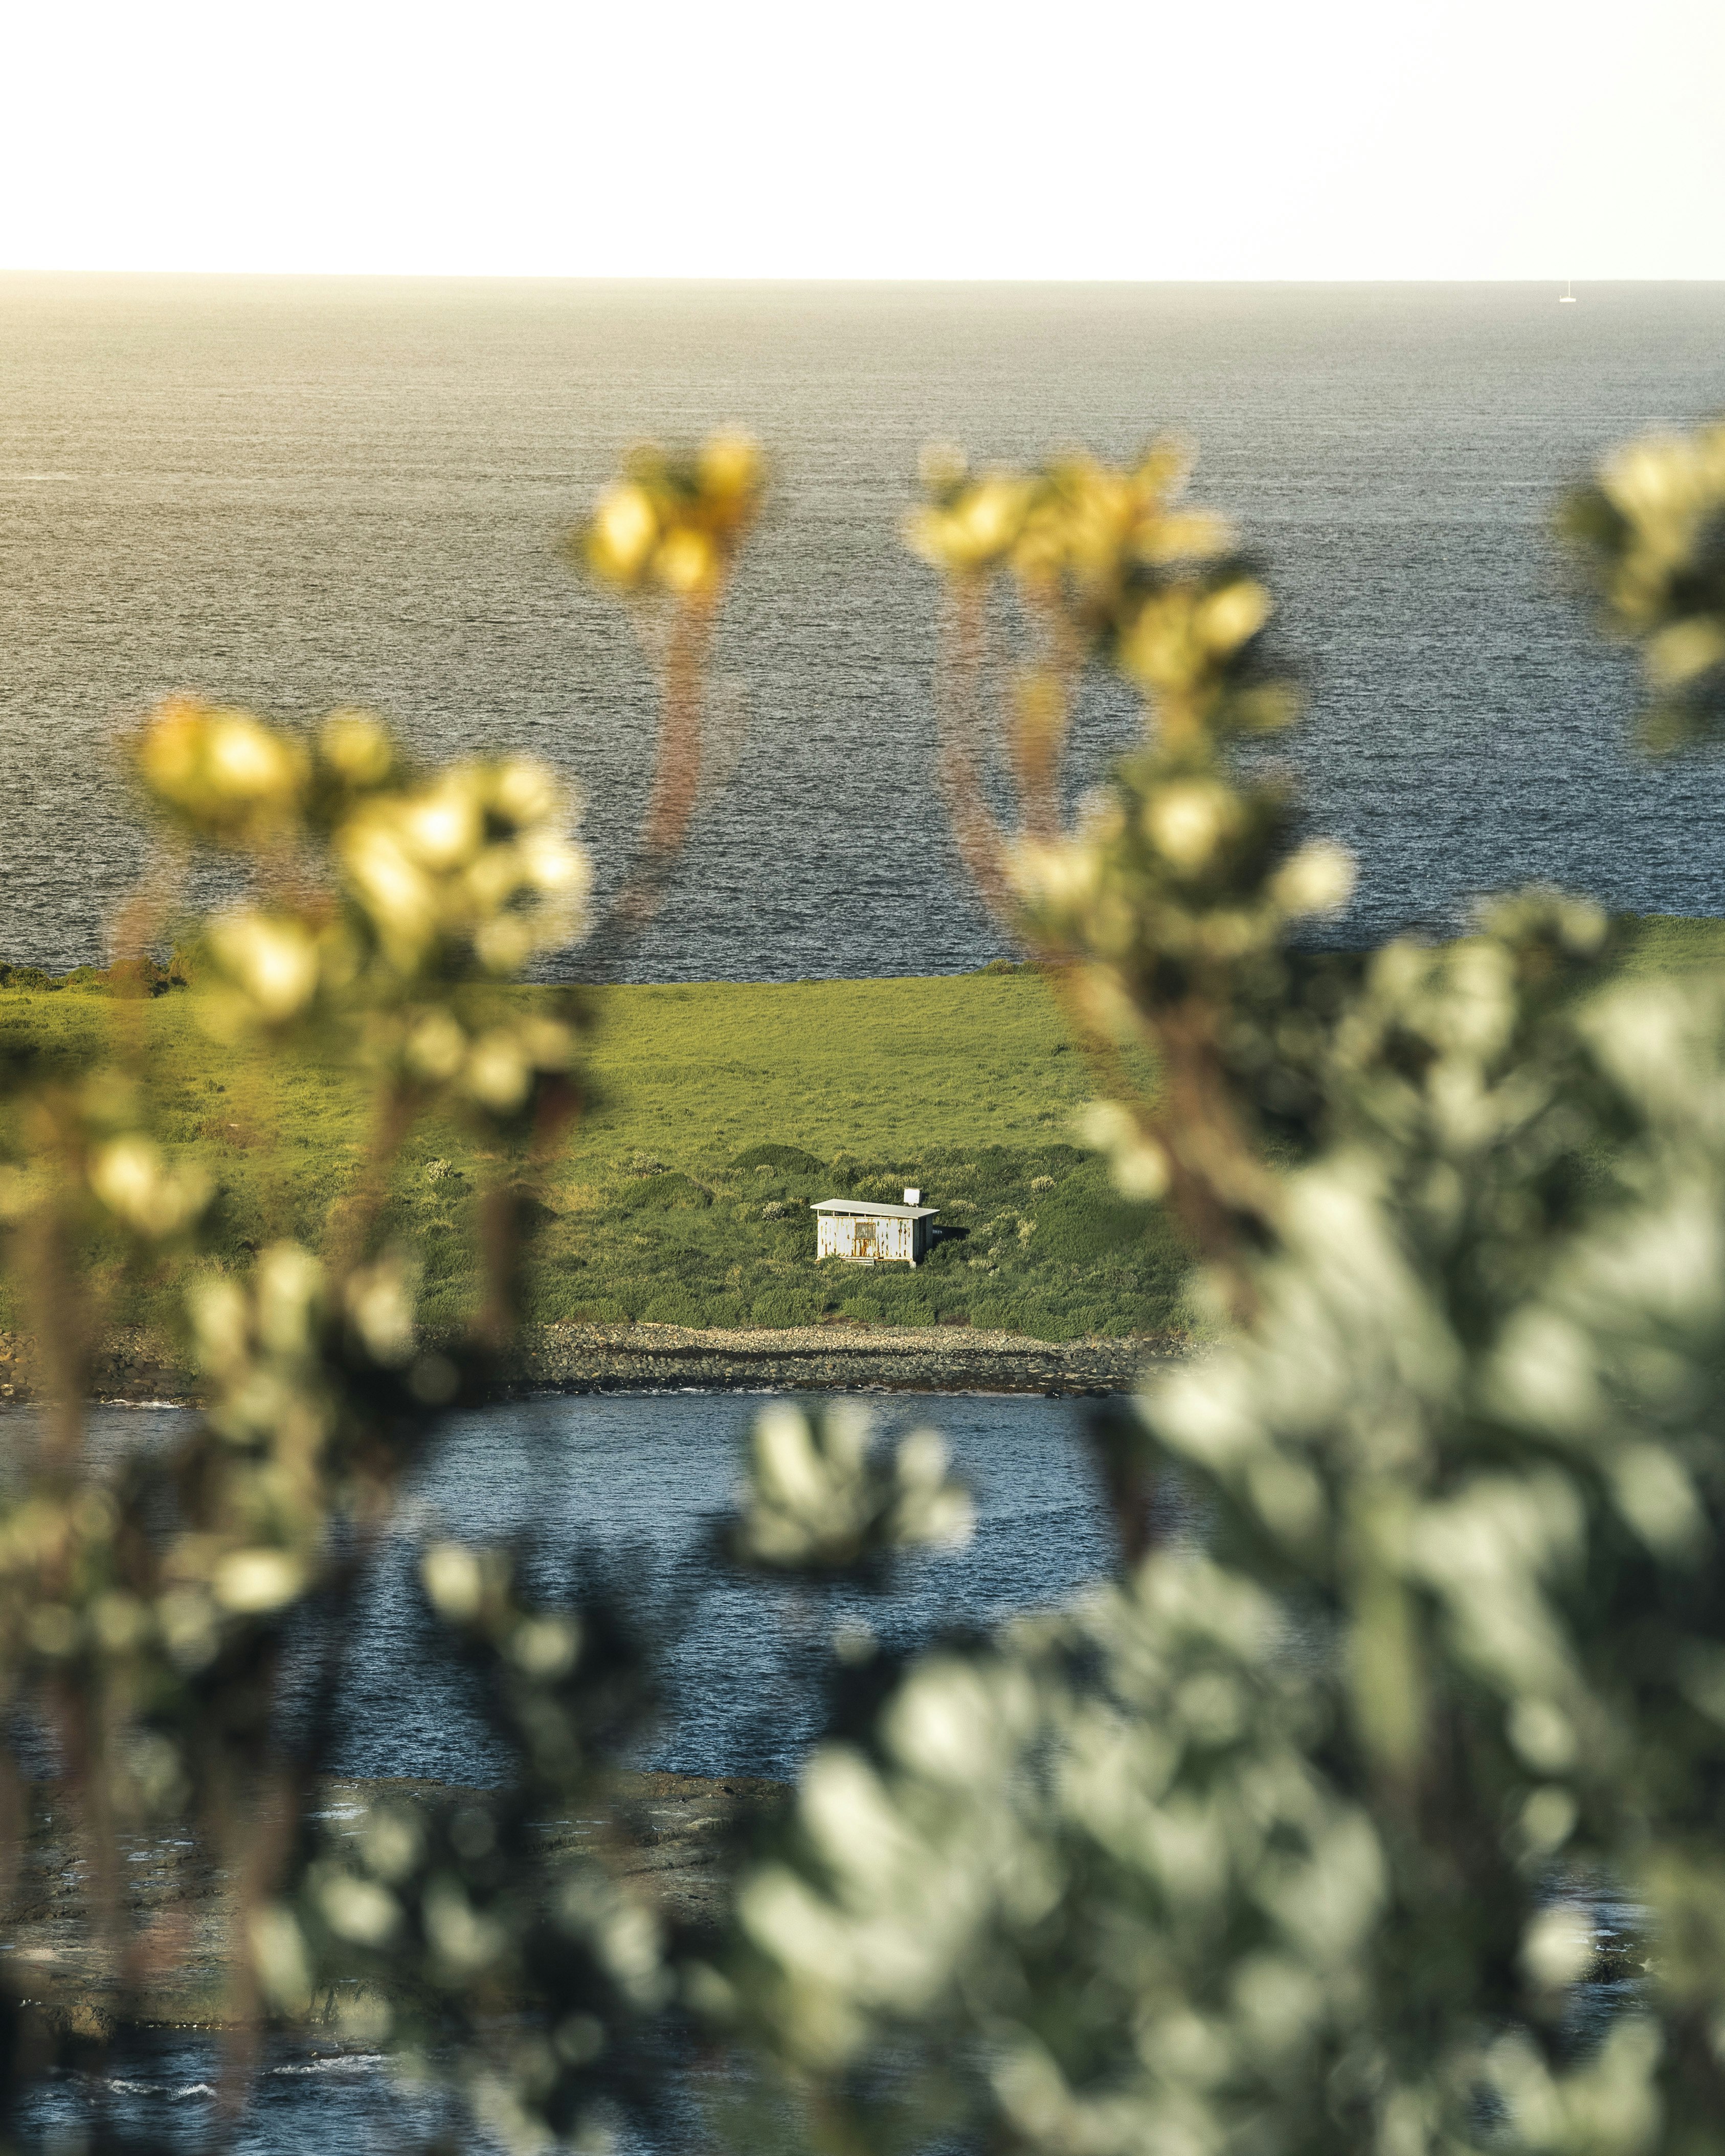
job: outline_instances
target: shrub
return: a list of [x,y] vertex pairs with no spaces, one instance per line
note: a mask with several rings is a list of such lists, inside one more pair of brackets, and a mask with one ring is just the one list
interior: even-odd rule
[[598,1325],[626,1324],[630,1322],[629,1314],[620,1302],[609,1296],[572,1297],[567,1314],[572,1321]]
[[[118,959],[100,974],[90,968],[80,969],[92,985],[103,985],[118,995],[133,997],[153,997],[167,993],[172,983],[171,972],[146,955]],[[69,983],[79,976],[68,976]]]
[[769,1142],[755,1145],[737,1154],[729,1165],[735,1173],[747,1173],[765,1167],[795,1177],[818,1177],[825,1172],[821,1163],[810,1154],[795,1147]]
[[706,1209],[714,1203],[711,1192],[680,1171],[655,1173],[625,1188],[617,1201],[621,1209],[632,1213],[644,1213]]
[[[1081,462],[979,480],[944,466],[915,535],[951,581],[952,695],[968,714],[992,583],[1010,578],[1041,632],[1010,702],[1057,745],[1081,653],[1114,664],[1145,697],[1147,731],[1085,831],[1050,837],[1059,767],[1029,766],[1026,839],[1009,837],[981,798],[954,803],[966,857],[1091,1014],[1099,1065],[1121,1080],[1120,1043],[1153,1037],[1166,1079],[1158,1096],[1120,1084],[1089,1120],[1126,1198],[1168,1191],[1233,1322],[1224,1341],[1097,1427],[1122,1560],[1117,1578],[1072,1607],[871,1675],[804,1774],[795,1823],[744,1887],[729,1975],[748,2026],[808,2085],[833,2146],[957,2144],[1093,2156],[1174,2148],[1223,2156],[1488,2150],[1625,2156],[1710,2147],[1725,2098],[1725,978],[1627,978],[1601,911],[1549,891],[1499,904],[1450,947],[1399,943],[1333,971],[1286,961],[1289,927],[1345,887],[1334,850],[1295,843],[1290,802],[1234,748],[1293,716],[1259,644],[1270,598],[1219,522],[1174,503],[1179,460],[1161,451],[1123,474]],[[1574,512],[1615,625],[1647,641],[1652,727],[1666,741],[1725,726],[1725,426],[1617,458]],[[1600,1905],[1642,1912],[1631,1982],[1599,1949]],[[1609,2027],[1582,2041],[1575,1986],[1614,1992]],[[981,786],[972,729],[948,775]]]
[[755,1296],[750,1307],[749,1318],[755,1325],[770,1327],[793,1327],[813,1324],[821,1314],[823,1298],[814,1289],[773,1289]]

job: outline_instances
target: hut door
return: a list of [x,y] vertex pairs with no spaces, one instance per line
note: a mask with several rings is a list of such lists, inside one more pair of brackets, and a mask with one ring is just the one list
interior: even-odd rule
[[853,1246],[855,1258],[874,1260],[877,1253],[877,1223],[871,1219],[858,1219],[855,1222]]

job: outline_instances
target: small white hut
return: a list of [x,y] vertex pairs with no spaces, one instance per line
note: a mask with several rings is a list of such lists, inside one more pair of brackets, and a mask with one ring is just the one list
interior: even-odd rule
[[818,1217],[817,1258],[836,1255],[864,1264],[892,1260],[906,1261],[914,1267],[927,1253],[930,1239],[929,1224],[939,1209],[922,1205],[920,1189],[906,1188],[903,1204],[894,1204],[845,1199],[828,1199],[812,1206]]

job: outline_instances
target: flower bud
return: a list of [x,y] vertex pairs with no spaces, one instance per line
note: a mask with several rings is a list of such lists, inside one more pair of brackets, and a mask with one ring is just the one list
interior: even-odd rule
[[586,536],[587,559],[594,573],[607,581],[627,587],[637,583],[660,536],[659,521],[648,493],[639,484],[615,486],[601,497]]

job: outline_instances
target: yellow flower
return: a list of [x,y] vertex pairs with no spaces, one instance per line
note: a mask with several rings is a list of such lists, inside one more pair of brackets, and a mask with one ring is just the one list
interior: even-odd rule
[[1177,873],[1192,874],[1207,866],[1225,833],[1238,821],[1238,803],[1226,788],[1214,781],[1181,781],[1159,787],[1147,803],[1142,814],[1147,837]]
[[1271,897],[1289,916],[1302,916],[1332,912],[1344,905],[1352,894],[1356,876],[1353,860],[1345,849],[1332,841],[1317,840],[1301,847],[1280,868],[1271,883]]
[[394,749],[385,726],[373,714],[360,710],[340,710],[327,716],[320,726],[317,743],[319,752],[326,765],[347,785],[367,789],[382,784],[394,767]]
[[1212,652],[1224,655],[1248,640],[1266,624],[1271,610],[1270,595],[1261,584],[1252,580],[1240,580],[1209,594],[1195,609],[1193,625],[1197,639]]
[[1053,844],[1027,840],[1016,847],[1010,863],[1014,882],[1029,904],[1040,910],[1065,914],[1077,911],[1094,897],[1101,878],[1101,863],[1095,847],[1085,840]]
[[603,579],[629,587],[638,581],[658,542],[660,526],[652,501],[642,485],[626,484],[612,488],[600,499],[588,532],[587,552],[589,567]]
[[262,1614],[278,1609],[295,1599],[306,1585],[305,1568],[300,1561],[284,1550],[265,1548],[236,1550],[218,1562],[210,1583],[217,1601],[234,1614]]
[[159,806],[174,813],[199,836],[227,844],[252,844],[290,829],[301,812],[308,767],[303,748],[293,737],[243,711],[209,706],[189,699],[173,699],[157,709],[135,747],[134,756],[140,778]]
[[518,1040],[508,1030],[496,1029],[480,1037],[474,1045],[463,1074],[464,1089],[484,1106],[506,1113],[519,1107],[526,1097],[532,1075]]
[[214,1192],[208,1177],[195,1165],[171,1168],[157,1143],[141,1135],[132,1134],[113,1139],[93,1153],[87,1170],[91,1189],[107,1209],[141,1236],[157,1240],[177,1233],[205,1210]]
[[722,433],[709,439],[700,452],[696,466],[701,493],[726,500],[751,496],[759,490],[762,477],[762,459],[757,445],[748,437],[737,434]]
[[458,767],[417,794],[375,797],[341,825],[335,844],[353,896],[367,916],[388,963],[408,974],[465,944],[490,973],[512,972],[540,951],[561,947],[576,933],[589,874],[586,856],[558,826],[567,800],[552,773],[528,759]]
[[669,455],[652,444],[639,445],[627,459],[627,477],[602,495],[587,526],[574,536],[574,547],[594,577],[625,592],[637,592],[649,584],[682,599],[713,588],[757,514],[763,484],[763,460],[755,443],[737,433],[721,433],[709,439],[696,452]]
[[1600,478],[1606,496],[1633,522],[1646,529],[1688,517],[1703,491],[1702,475],[1688,444],[1679,439],[1651,438],[1630,445],[1608,461]]
[[421,1560],[421,1577],[428,1597],[444,1617],[458,1623],[470,1620],[479,1614],[484,1599],[485,1576],[479,1556],[458,1544],[446,1543],[431,1545]]
[[712,541],[705,532],[687,526],[672,531],[658,549],[652,565],[655,579],[667,588],[684,596],[711,582],[719,562]]
[[564,808],[564,798],[552,772],[545,765],[526,758],[507,759],[495,768],[491,795],[496,809],[519,825],[542,824],[555,819]]
[[398,814],[401,844],[413,859],[434,871],[449,869],[470,860],[483,840],[484,830],[481,810],[468,773],[451,773],[433,792],[408,801]]
[[966,488],[948,505],[914,512],[906,525],[906,536],[912,550],[935,565],[950,571],[972,571],[1003,558],[1020,536],[1034,493],[1032,484],[1020,479],[998,475],[983,479]]
[[1672,623],[1648,639],[1645,661],[1647,677],[1657,688],[1677,688],[1725,663],[1725,619],[1717,614],[1692,615]]
[[468,1048],[467,1036],[459,1024],[449,1012],[435,1007],[424,1012],[412,1023],[403,1045],[403,1059],[412,1073],[433,1082],[442,1082],[454,1076],[465,1061]]
[[350,819],[337,834],[336,848],[352,890],[369,918],[383,948],[400,964],[411,965],[434,932],[434,881],[409,859],[403,844],[397,818],[386,810],[377,814],[367,813]]
[[277,1025],[300,1014],[317,995],[321,968],[318,942],[307,924],[292,916],[247,912],[223,916],[212,925],[208,943],[215,963],[231,987],[247,999],[257,1019]]

